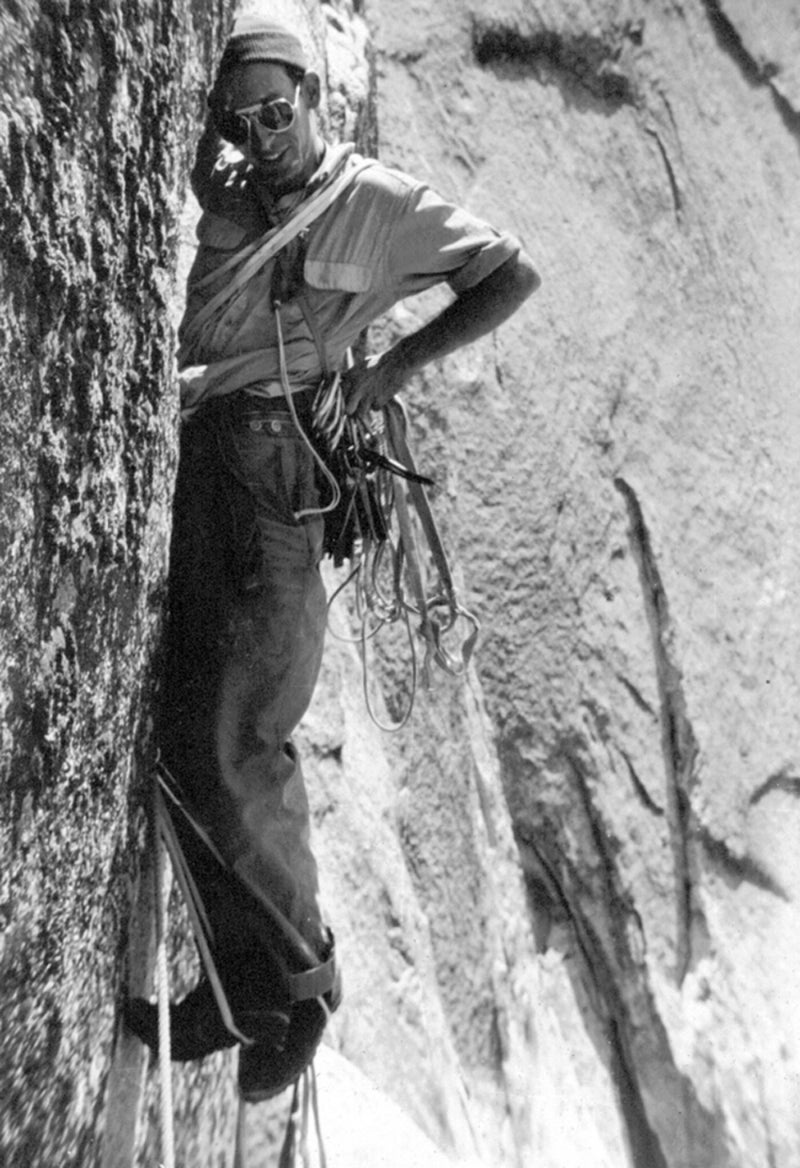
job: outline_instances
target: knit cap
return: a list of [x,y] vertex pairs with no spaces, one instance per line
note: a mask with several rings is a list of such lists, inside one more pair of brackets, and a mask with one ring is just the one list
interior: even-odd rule
[[254,61],[274,61],[299,68],[305,72],[308,68],[308,61],[299,38],[286,27],[268,16],[262,14],[262,10],[250,8],[237,16],[220,62],[217,79],[237,65]]

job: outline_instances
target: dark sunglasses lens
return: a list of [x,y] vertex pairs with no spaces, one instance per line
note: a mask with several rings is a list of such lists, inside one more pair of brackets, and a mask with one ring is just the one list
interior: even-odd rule
[[294,106],[284,98],[263,103],[259,115],[259,120],[264,127],[273,132],[279,132],[289,129],[294,119]]

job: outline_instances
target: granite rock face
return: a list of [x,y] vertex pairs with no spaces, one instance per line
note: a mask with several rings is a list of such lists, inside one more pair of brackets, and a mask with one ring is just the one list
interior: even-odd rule
[[543,288],[493,339],[453,358],[415,387],[421,448],[431,446],[455,546],[485,628],[477,666],[543,951],[560,955],[573,980],[577,1008],[615,1082],[634,1163],[691,1167],[795,1163],[799,1152],[797,1003],[799,835],[797,539],[799,314],[800,142],[796,79],[797,10],[790,4],[501,3],[398,6],[378,0],[367,8],[375,32],[381,154],[519,234],[541,269]]
[[0,802],[0,967],[2,1034],[0,1161],[10,1165],[91,1165],[100,1161],[106,1087],[125,960],[130,898],[145,835],[141,796],[152,755],[149,722],[168,543],[177,400],[169,311],[176,254],[177,213],[187,170],[189,127],[196,125],[199,77],[214,49],[216,17],[170,1],[105,6],[44,2],[3,6],[0,25],[0,529],[2,552]]
[[[464,682],[438,681],[397,736],[378,730],[365,715],[358,648],[332,636],[317,699],[301,730],[325,900],[343,960],[346,998],[328,1033],[336,1050],[331,1160],[415,1138],[341,1061],[349,1060],[444,1152],[483,1168],[746,1168],[797,1163],[800,767],[798,740],[800,538],[796,530],[800,284],[798,16],[790,0],[625,0],[318,3],[276,0],[275,11],[294,22],[325,76],[327,132],[357,141],[521,237],[543,275],[542,290],[501,331],[420,376],[408,390],[418,461],[436,477],[433,501],[465,601],[484,622],[480,651]],[[7,1163],[77,1166],[157,1162],[156,1076],[118,1032],[116,1012],[135,934],[149,937],[147,911],[131,924],[131,891],[150,855],[143,810],[152,755],[150,721],[165,570],[176,429],[173,335],[186,177],[206,85],[231,12],[225,6],[164,0],[115,8],[43,2],[0,15],[0,407],[2,592],[2,1042],[0,1158]],[[213,1166],[234,1162],[232,1058],[175,1072],[178,1162]],[[368,648],[371,703],[383,721],[398,717],[409,699],[408,648],[391,634]],[[373,331],[377,347],[443,303],[435,296],[404,306]],[[107,1156],[122,1100],[140,1114],[126,1161]],[[241,1134],[255,1155],[275,1108],[248,1108]],[[172,953],[186,975],[186,924],[175,908]],[[334,630],[356,634],[347,598],[331,613]],[[120,1052],[133,1068],[130,1096],[120,1095]],[[351,1132],[339,1136],[349,1098]]]

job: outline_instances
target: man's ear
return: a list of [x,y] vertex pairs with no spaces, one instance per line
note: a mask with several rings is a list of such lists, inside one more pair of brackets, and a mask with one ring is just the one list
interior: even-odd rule
[[319,75],[312,70],[305,72],[301,86],[308,109],[314,109],[318,108],[321,98],[321,85]]

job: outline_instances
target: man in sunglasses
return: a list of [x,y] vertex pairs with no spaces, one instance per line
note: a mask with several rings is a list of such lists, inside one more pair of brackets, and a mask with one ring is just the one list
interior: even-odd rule
[[[327,605],[319,572],[330,487],[311,437],[320,423],[319,384],[334,384],[347,415],[360,415],[389,401],[422,366],[485,334],[506,319],[539,284],[521,245],[409,177],[323,141],[316,122],[321,87],[295,34],[258,13],[239,17],[224,51],[209,102],[210,118],[198,150],[192,181],[203,211],[197,255],[189,279],[179,355],[183,416],[170,571],[170,606],[160,736],[161,752],[181,814],[173,816],[202,909],[210,953],[205,978],[172,1012],[174,1057],[194,1058],[240,1041],[239,1086],[245,1099],[262,1099],[293,1080],[311,1055],[338,996],[330,936],[318,906],[316,865],[309,846],[308,807],[299,761],[290,739],[313,694],[322,654]],[[446,281],[456,297],[439,315],[380,355],[344,369],[347,352],[368,324],[402,298]],[[152,1046],[158,1044],[155,1008],[137,1000],[129,1005],[128,1024]]]

